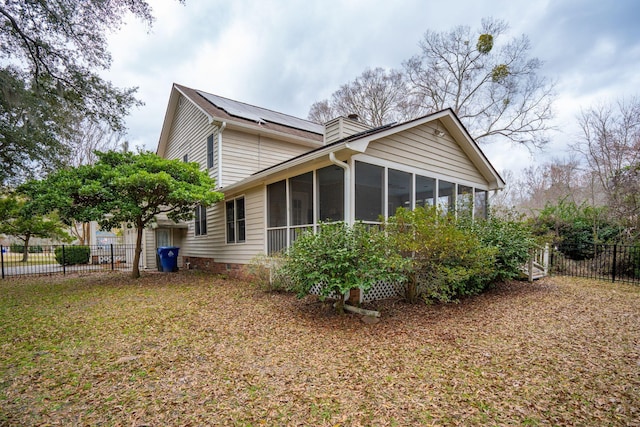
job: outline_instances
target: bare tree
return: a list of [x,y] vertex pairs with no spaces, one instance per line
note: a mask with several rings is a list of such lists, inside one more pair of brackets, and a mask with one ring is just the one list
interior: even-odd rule
[[82,165],[94,164],[98,159],[94,151],[107,151],[120,149],[124,147],[128,147],[128,143],[123,142],[123,132],[114,131],[108,124],[85,119],[79,121],[74,125],[73,130],[66,143],[70,150],[70,153],[67,159],[67,165],[75,167]]
[[604,104],[582,111],[579,121],[583,133],[582,138],[571,148],[583,156],[594,179],[594,184],[599,186],[613,215],[632,232],[639,227],[640,199],[637,195],[640,188],[640,99],[634,98],[627,101],[621,100],[613,104]]
[[[73,167],[94,164],[98,159],[96,151],[106,152],[112,150],[124,149],[128,150],[128,143],[124,141],[122,132],[115,131],[106,123],[102,123],[91,120],[85,119],[76,121],[73,126],[73,130],[64,143],[69,149],[69,153],[66,160],[66,164]],[[91,234],[91,227],[90,223],[64,219],[63,221],[68,225],[70,233],[81,245],[90,244]]]
[[326,123],[339,115],[335,110],[327,99],[321,101],[315,102],[310,108],[308,115],[308,119],[319,124],[322,124]]
[[547,203],[555,203],[568,200],[578,204],[589,200],[590,188],[588,174],[584,172],[578,159],[574,158],[555,159],[542,164],[529,166],[523,170],[519,178],[511,183],[512,203],[521,211],[530,213],[544,208]]
[[405,72],[412,88],[413,102],[419,106],[423,114],[449,108],[453,109],[475,139],[487,142],[494,137],[500,136],[528,146],[541,146],[548,142],[546,132],[550,129],[549,120],[553,117],[552,104],[554,97],[554,85],[538,75],[542,62],[536,58],[529,58],[530,42],[525,35],[498,46],[498,38],[507,31],[508,26],[504,21],[488,18],[482,20],[480,29],[473,31],[468,26],[459,26],[448,32],[427,31],[420,43],[421,52],[404,63]]
[[572,149],[584,157],[591,171],[595,173],[605,191],[611,192],[615,183],[612,179],[616,173],[626,167],[638,165],[640,161],[640,100],[635,98],[627,102],[621,100],[615,104],[603,104],[581,112],[579,123],[583,133],[582,137],[576,144],[572,145]]
[[353,81],[343,85],[331,95],[331,100],[325,100],[314,103],[309,112],[308,118],[318,123],[324,123],[331,119],[341,115],[346,116],[356,113],[361,121],[372,126],[379,126],[393,122],[405,120],[415,116],[415,111],[409,101],[407,85],[402,72],[395,70],[386,71],[382,68],[376,68],[366,70]]
[[518,189],[520,188],[515,184],[516,180],[514,172],[511,170],[501,170],[500,174],[506,183],[505,188],[500,191],[491,194],[490,201],[490,205],[493,210],[496,211],[508,210],[517,206],[519,198]]

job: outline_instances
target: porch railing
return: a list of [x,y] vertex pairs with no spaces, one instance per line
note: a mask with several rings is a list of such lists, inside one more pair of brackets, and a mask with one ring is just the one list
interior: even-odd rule
[[267,230],[267,254],[270,255],[280,252],[290,246],[303,232],[314,228],[314,225],[302,225],[300,226],[296,226],[271,228]]

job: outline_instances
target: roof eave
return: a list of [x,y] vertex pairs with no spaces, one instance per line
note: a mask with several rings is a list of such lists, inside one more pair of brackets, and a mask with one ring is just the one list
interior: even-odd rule
[[251,133],[263,135],[272,136],[280,140],[294,143],[312,148],[316,148],[323,145],[322,140],[316,140],[285,133],[270,129],[261,128],[258,126],[246,124],[246,123],[225,118],[213,117],[214,122],[227,122],[227,128],[233,128],[242,130]]
[[231,194],[240,192],[252,187],[259,183],[264,181],[269,177],[302,165],[329,155],[332,152],[338,154],[346,152],[350,154],[364,153],[346,141],[342,143],[328,146],[322,149],[315,150],[307,154],[259,172],[229,186],[221,188],[220,191]]
[[447,109],[426,116],[393,126],[375,133],[350,140],[348,138],[344,141],[329,145],[324,148],[318,149],[309,153],[260,172],[243,180],[221,189],[225,193],[235,193],[242,191],[271,176],[322,157],[331,152],[337,153],[346,151],[351,154],[364,153],[371,142],[402,131],[436,120],[441,120],[449,132],[457,140],[462,139],[468,143],[461,144],[461,148],[469,157],[488,183],[488,190],[501,190],[507,185],[452,110]]
[[171,90],[167,108],[163,122],[157,149],[156,154],[162,157],[164,157],[165,152],[168,141],[171,125],[173,121],[173,118],[176,112],[180,96],[183,96],[191,101],[207,118],[210,124],[214,121],[214,118],[204,110],[188,96],[174,83]]
[[477,143],[468,132],[455,113],[451,109],[447,109],[448,114],[440,118],[447,131],[456,139],[466,140],[468,144],[461,145],[461,147],[487,181],[490,190],[498,190],[503,189],[506,185],[504,180],[490,162],[485,154]]

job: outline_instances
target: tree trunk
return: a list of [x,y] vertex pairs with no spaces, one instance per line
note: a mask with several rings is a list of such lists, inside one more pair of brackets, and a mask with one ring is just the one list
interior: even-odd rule
[[97,244],[97,242],[91,242],[91,226],[89,222],[86,222],[82,224],[82,230],[83,238],[82,236],[83,244],[89,245],[93,244]]
[[23,256],[21,262],[25,262],[25,264],[28,260],[28,256],[29,252],[28,253],[28,248],[30,237],[30,235],[28,234],[26,235],[25,236],[23,250]]
[[139,263],[141,255],[142,249],[142,239],[144,226],[138,225],[137,228],[137,235],[135,252],[132,271],[132,278],[139,278],[140,276]]
[[335,304],[335,308],[337,313],[341,315],[342,315],[345,313],[344,308],[344,295],[340,296]]
[[406,296],[407,301],[412,304],[416,302],[417,300],[417,284],[416,273],[414,272],[410,274],[409,275],[409,280],[407,284],[406,293],[405,298]]

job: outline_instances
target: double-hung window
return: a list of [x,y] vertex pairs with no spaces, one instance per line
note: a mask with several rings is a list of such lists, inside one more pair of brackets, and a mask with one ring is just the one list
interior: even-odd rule
[[246,238],[245,205],[245,201],[244,197],[225,202],[226,220],[226,225],[227,243],[240,243],[245,242]]
[[207,139],[207,168],[210,169],[214,167],[214,136],[212,133]]
[[195,208],[195,219],[194,223],[195,233],[196,236],[207,235],[207,210],[205,206],[200,205]]

